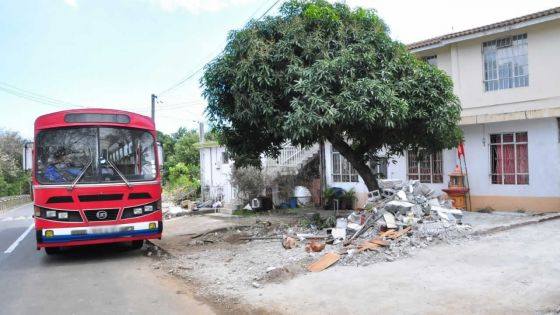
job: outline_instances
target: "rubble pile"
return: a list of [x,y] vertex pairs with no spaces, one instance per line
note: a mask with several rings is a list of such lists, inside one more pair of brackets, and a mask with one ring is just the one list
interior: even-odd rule
[[[378,262],[393,261],[410,254],[435,242],[448,242],[469,235],[471,227],[461,222],[463,211],[453,208],[449,200],[435,196],[435,191],[417,181],[404,182],[393,180],[381,181],[379,191],[370,193],[367,204],[361,209],[355,210],[347,217],[324,219],[315,212],[305,214],[296,225],[294,218],[287,224],[287,218],[261,217],[256,222],[248,217],[241,225],[190,235],[184,244],[191,247],[187,254],[162,267],[188,281],[201,282],[206,284],[205,294],[230,295],[234,292],[257,288],[267,283],[285,281],[307,271],[319,272],[334,265],[365,266]],[[320,229],[326,225],[335,227]]]
[[339,262],[344,265],[365,265],[379,261],[392,261],[417,249],[427,247],[432,241],[448,241],[467,234],[471,227],[462,223],[462,210],[454,209],[450,200],[435,196],[435,191],[428,186],[416,180],[405,182],[398,180],[385,180],[380,182],[380,190],[368,193],[368,202],[362,211],[355,211],[348,217],[346,227],[342,221],[331,233],[335,237],[334,244],[338,241],[344,243],[344,250],[338,252],[343,254]]
[[[331,265],[336,262],[345,265],[355,265],[362,266],[381,261],[392,261],[417,249],[426,247],[433,241],[449,241],[465,235],[472,228],[468,225],[463,225],[461,221],[463,211],[453,208],[450,200],[435,196],[435,191],[418,181],[403,182],[398,180],[380,181],[380,190],[369,194],[367,203],[363,209],[355,210],[346,218],[337,218],[336,227],[322,230],[313,224],[304,226],[273,223],[266,221],[257,220],[256,224],[225,229],[192,236],[189,245],[204,245],[224,242],[228,244],[265,242],[271,244],[279,242],[286,251],[305,251],[313,260],[330,252],[336,253],[338,258]],[[329,259],[334,259],[330,254]]]

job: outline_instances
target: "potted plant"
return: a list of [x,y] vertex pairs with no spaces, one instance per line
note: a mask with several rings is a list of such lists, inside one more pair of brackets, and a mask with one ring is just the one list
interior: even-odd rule
[[355,196],[355,190],[356,189],[352,188],[343,193],[341,199],[341,204],[340,209],[351,210],[354,208],[354,202],[355,202],[357,198]]
[[333,201],[336,195],[336,190],[331,187],[327,187],[326,189],[322,191],[322,198],[325,211],[326,210],[332,210],[334,205]]

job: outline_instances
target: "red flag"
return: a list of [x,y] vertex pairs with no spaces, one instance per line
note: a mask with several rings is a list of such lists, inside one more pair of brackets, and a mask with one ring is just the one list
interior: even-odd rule
[[458,153],[458,157],[459,159],[466,154],[464,152],[464,147],[463,143],[462,143],[458,145],[457,149]]

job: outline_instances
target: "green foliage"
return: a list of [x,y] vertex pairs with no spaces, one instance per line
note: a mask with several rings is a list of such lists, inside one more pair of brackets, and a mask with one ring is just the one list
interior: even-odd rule
[[175,133],[168,135],[158,131],[158,141],[162,143],[164,154],[164,178],[166,190],[174,195],[184,196],[195,197],[200,188],[199,150],[194,146],[199,140],[197,130],[191,130],[181,127]]
[[290,0],[283,5],[279,15],[248,23],[245,28],[230,33],[226,47],[222,55],[207,65],[201,81],[208,104],[207,113],[238,166],[260,164],[260,154],[275,156],[285,141],[289,140],[295,145],[309,146],[322,140],[328,140],[351,163],[368,185],[375,178],[366,165],[367,161],[384,149],[389,157],[400,154],[409,149],[424,148],[431,151],[454,147],[461,139],[461,132],[457,125],[460,115],[460,106],[457,97],[453,94],[452,81],[444,72],[419,60],[400,43],[392,40],[388,34],[388,28],[374,10],[352,9],[342,3],[333,4],[322,0]]
[[250,201],[250,199],[260,196],[264,189],[264,185],[265,181],[264,176],[259,168],[251,166],[238,168],[234,167],[232,170],[230,179],[233,186],[237,187],[238,191],[238,197],[242,200],[244,204]]
[[326,189],[322,191],[322,197],[325,202],[329,202],[333,200],[334,199],[336,195],[336,191],[331,187],[327,187]]
[[354,202],[358,199],[355,196],[355,190],[356,189],[352,188],[346,191],[345,191],[341,198],[344,205],[345,206],[340,208],[350,209],[353,209]]
[[22,170],[22,152],[25,141],[17,132],[13,132],[0,129],[0,197],[13,195],[28,194],[30,191],[30,173]]
[[337,220],[335,216],[329,216],[324,220],[323,225],[324,228],[332,228],[336,226],[336,220]]

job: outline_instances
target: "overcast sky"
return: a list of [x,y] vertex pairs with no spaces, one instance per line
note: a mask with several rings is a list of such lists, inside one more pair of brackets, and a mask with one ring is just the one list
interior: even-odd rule
[[[204,120],[205,103],[200,95],[199,80],[201,71],[180,86],[166,93],[161,93],[195,72],[220,51],[224,46],[228,31],[241,28],[252,17],[259,17],[273,4],[274,0],[19,0],[0,1],[0,128],[18,131],[25,137],[32,139],[34,119],[40,115],[76,106],[128,109],[146,115],[150,114],[150,94],[161,94],[156,115],[156,128],[170,134],[182,126],[193,128],[198,120]],[[560,0],[507,1],[503,0],[485,1],[476,0],[466,1],[433,0],[413,1],[383,0],[346,0],[347,5],[374,8],[390,27],[392,38],[408,43],[491,23],[559,6]],[[34,96],[43,103],[31,101],[29,95],[17,88],[51,98],[47,101],[42,97]],[[28,95],[26,99],[12,94]]]

